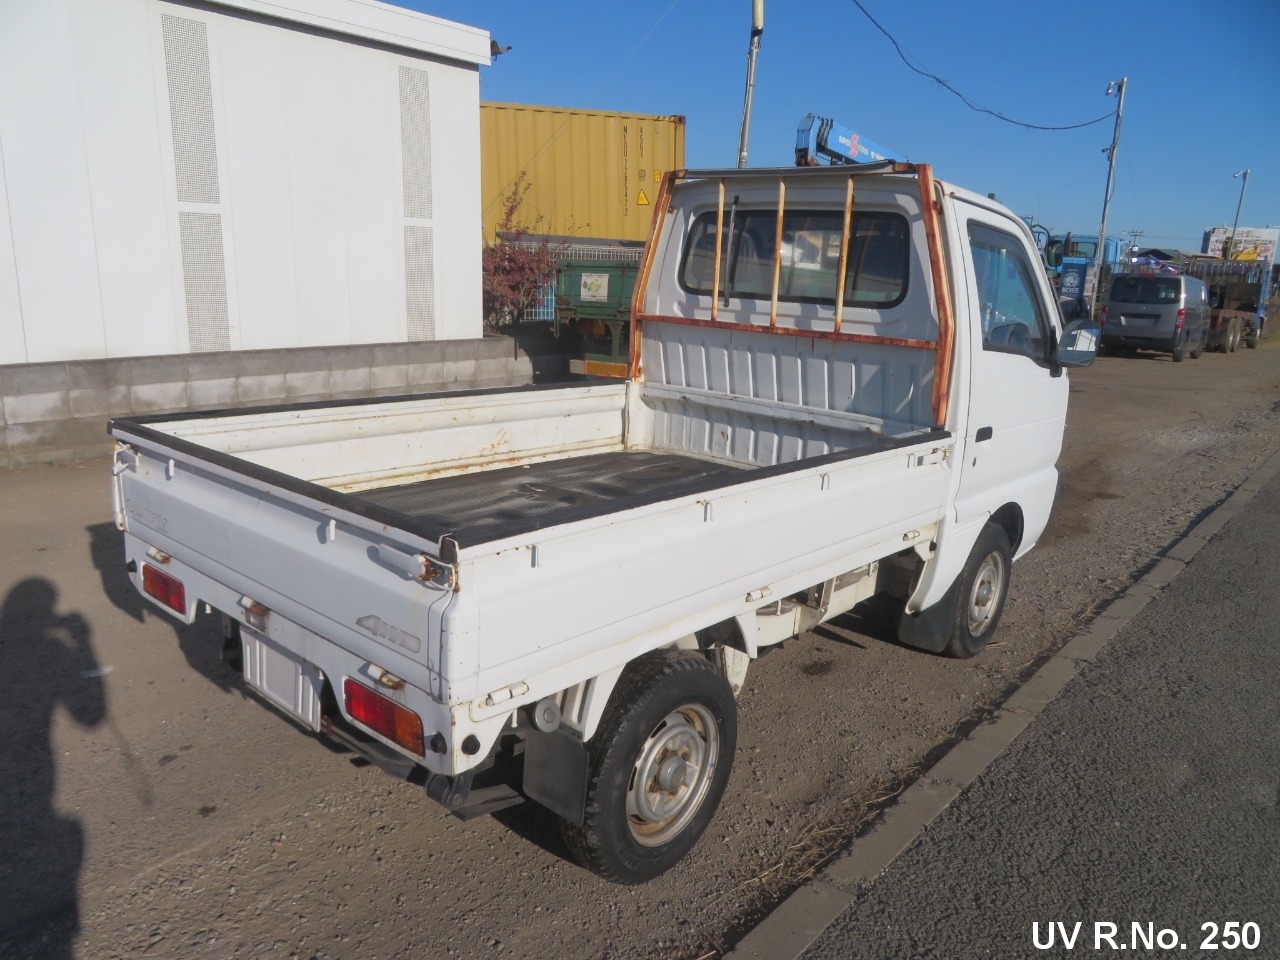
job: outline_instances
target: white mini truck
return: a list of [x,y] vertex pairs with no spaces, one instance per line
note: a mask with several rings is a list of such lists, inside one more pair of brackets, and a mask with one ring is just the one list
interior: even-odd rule
[[861,167],[673,172],[665,177],[634,297],[629,378],[113,420],[115,510],[134,584],[160,607],[189,624],[201,609],[221,612],[228,640],[240,646],[246,685],[305,727],[339,741],[466,818],[532,798],[562,817],[567,845],[587,868],[629,884],[656,877],[689,853],[713,816],[729,777],[736,744],[736,695],[755,656],[877,594],[896,598],[902,643],[963,658],[981,651],[999,623],[1013,561],[1033,547],[1050,518],[1068,394],[1063,368],[1091,363],[1099,331],[1080,321],[1064,330],[1027,227],[999,203],[935,180],[926,165],[885,163]]

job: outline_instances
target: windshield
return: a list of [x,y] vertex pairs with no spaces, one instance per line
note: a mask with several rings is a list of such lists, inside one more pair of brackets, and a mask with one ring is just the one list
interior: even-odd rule
[[1113,302],[1152,305],[1176,303],[1180,300],[1180,279],[1170,277],[1118,276],[1113,280],[1110,298]]
[[1061,265],[1064,257],[1093,259],[1097,248],[1097,241],[1079,241],[1072,239],[1069,244],[1065,240],[1058,238],[1049,241],[1045,248],[1046,260],[1050,267],[1057,267]]

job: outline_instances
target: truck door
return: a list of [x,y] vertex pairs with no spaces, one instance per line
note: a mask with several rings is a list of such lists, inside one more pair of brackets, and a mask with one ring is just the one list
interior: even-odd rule
[[974,522],[1007,504],[1016,504],[1021,512],[1024,533],[1017,552],[1025,551],[1038,539],[1048,519],[1057,483],[1056,461],[1060,451],[1067,398],[1067,379],[1051,363],[1058,336],[1056,313],[1042,267],[1015,224],[1000,214],[960,200],[955,201],[965,275],[958,299],[968,303],[969,328],[957,330],[957,336],[967,336],[972,357],[968,417],[955,518],[959,523]]

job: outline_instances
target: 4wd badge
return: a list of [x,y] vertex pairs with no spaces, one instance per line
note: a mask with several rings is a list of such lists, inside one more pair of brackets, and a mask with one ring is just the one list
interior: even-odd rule
[[417,654],[421,648],[420,638],[385,622],[375,615],[367,615],[357,619],[356,624],[377,638],[387,641]]

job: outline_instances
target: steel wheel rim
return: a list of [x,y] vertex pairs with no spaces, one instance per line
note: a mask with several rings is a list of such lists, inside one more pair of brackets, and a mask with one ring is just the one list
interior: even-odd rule
[[656,726],[642,746],[633,768],[626,796],[626,811],[628,826],[634,839],[644,846],[659,846],[672,840],[685,828],[701,806],[711,786],[720,750],[719,728],[710,710],[701,704],[689,703],[673,709]]
[[993,551],[984,558],[975,576],[968,603],[968,630],[973,637],[980,637],[990,628],[996,616],[1003,591],[1006,568],[1004,557],[999,553]]

